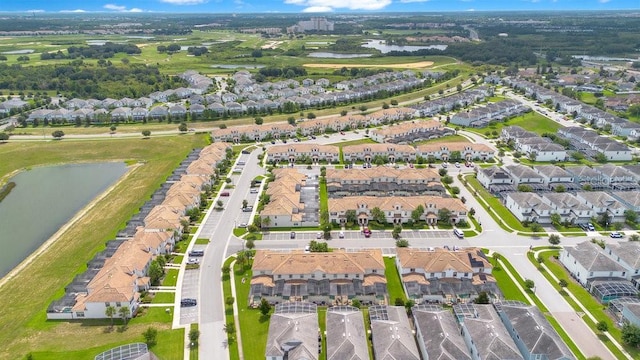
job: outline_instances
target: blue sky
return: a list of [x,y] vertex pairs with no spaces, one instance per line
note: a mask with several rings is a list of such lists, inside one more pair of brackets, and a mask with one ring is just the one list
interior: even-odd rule
[[595,10],[640,9],[640,0],[86,0],[82,1],[74,0],[22,0],[18,1],[0,0],[0,11],[66,12],[177,12],[200,13],[282,12],[286,13],[315,12],[404,12],[435,11],[481,11],[504,10]]

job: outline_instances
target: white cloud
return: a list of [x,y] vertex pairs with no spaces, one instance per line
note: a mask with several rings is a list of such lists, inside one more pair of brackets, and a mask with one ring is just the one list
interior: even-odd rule
[[331,9],[331,10],[338,9],[361,10],[379,10],[391,4],[393,0],[285,0],[284,2],[288,4],[304,6],[308,9],[318,8]]
[[609,2],[612,0],[598,0],[599,3],[604,4]]
[[111,4],[107,4],[103,6],[104,9],[109,10],[120,12],[132,12],[134,13],[143,12],[143,10],[139,8],[133,8],[129,9],[128,10],[126,6]]
[[427,2],[431,0],[400,0],[401,3],[416,3]]
[[171,4],[176,5],[195,5],[202,4],[208,2],[208,0],[159,0],[162,2]]
[[43,13],[46,11],[42,9],[31,9],[33,10],[28,10],[25,12],[34,13]]
[[333,10],[334,9],[330,7],[316,6],[312,6],[314,7],[309,7],[304,9],[303,12],[306,13],[317,13],[332,12]]
[[474,8],[470,8],[465,11],[473,12],[476,10]]
[[59,12],[64,13],[85,13],[86,11],[82,9],[76,9],[74,10],[62,10]]
[[126,10],[126,6],[122,6],[113,4],[107,4],[103,6],[104,9],[118,11],[124,11]]

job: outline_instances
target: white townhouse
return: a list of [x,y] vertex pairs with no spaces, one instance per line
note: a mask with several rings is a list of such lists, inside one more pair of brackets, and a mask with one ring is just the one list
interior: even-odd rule
[[554,209],[538,195],[536,193],[528,192],[509,192],[504,194],[505,205],[519,221],[524,222],[522,221],[536,222],[542,224],[549,224],[551,221],[550,217]]
[[626,279],[628,271],[621,265],[606,255],[603,249],[599,246],[589,241],[585,241],[573,247],[566,247],[561,251],[559,260],[573,277],[585,288],[589,288],[590,281],[597,278],[613,278]]
[[548,204],[553,208],[552,213],[558,213],[561,217],[561,221],[566,221],[573,224],[581,224],[588,223],[592,217],[597,215],[592,208],[588,206],[578,199],[573,195],[569,193],[544,193],[541,197],[544,202]]
[[344,146],[342,150],[343,152],[344,161],[348,163],[358,161],[363,161],[369,163],[373,161],[376,156],[382,156],[390,162],[403,161],[415,161],[416,151],[411,145],[404,145],[384,143],[377,144],[364,144]]
[[491,185],[506,185],[505,189],[506,188],[510,188],[514,190],[513,186],[514,182],[513,178],[502,168],[495,165],[487,168],[480,168],[478,171],[476,176],[478,181],[487,189],[493,191],[497,188]]
[[625,220],[624,213],[627,207],[615,198],[609,194],[601,191],[580,191],[575,194],[577,199],[583,202],[587,205],[591,207],[598,216],[607,212],[611,218],[611,222],[624,222]]
[[615,261],[627,270],[627,279],[638,289],[640,289],[640,242],[626,241],[628,242],[608,243],[605,246],[604,252]]

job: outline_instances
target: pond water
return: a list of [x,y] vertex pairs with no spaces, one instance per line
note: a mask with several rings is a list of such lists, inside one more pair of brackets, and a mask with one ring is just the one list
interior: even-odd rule
[[361,46],[367,48],[372,48],[376,49],[380,51],[384,54],[388,53],[392,51],[404,51],[411,52],[420,50],[425,49],[435,49],[445,51],[448,45],[440,45],[418,46],[412,46],[386,45],[384,40],[369,40]]
[[30,54],[35,52],[35,50],[29,49],[24,49],[22,50],[6,51],[1,53],[1,54],[10,55]]
[[123,162],[111,162],[109,163],[76,164],[42,167],[22,172],[10,179],[16,186],[0,203],[0,255],[0,278],[5,275],[26,258],[47,240],[76,214],[80,210],[119,179],[128,170]]
[[315,58],[334,58],[338,59],[359,58],[363,58],[370,57],[373,55],[371,54],[345,54],[341,53],[321,52],[313,52],[308,55],[308,57]]

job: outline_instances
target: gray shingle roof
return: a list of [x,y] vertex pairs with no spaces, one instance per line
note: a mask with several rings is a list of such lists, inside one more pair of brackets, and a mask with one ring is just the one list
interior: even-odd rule
[[581,264],[586,270],[592,272],[609,271],[626,271],[623,267],[607,256],[605,254],[602,248],[588,241],[585,241],[572,248],[570,247],[564,249]]
[[502,311],[517,334],[526,347],[533,356],[538,355],[546,356],[545,359],[551,360],[560,359],[567,360],[575,358],[569,349],[548,321],[537,307],[517,302],[500,303],[498,307]]
[[365,330],[362,312],[357,308],[349,306],[332,307],[327,310],[326,321],[327,360],[362,360],[369,359],[367,342],[366,340],[367,334]]
[[268,337],[266,348],[266,356],[282,356],[288,352],[288,359],[302,359],[317,360],[319,343],[318,338],[318,317],[315,305],[304,303],[284,303],[276,306],[276,309],[270,320]]
[[437,310],[422,306],[417,306],[412,309],[416,328],[419,329],[422,336],[427,354],[423,354],[423,358],[443,360],[472,360],[469,351],[460,332],[458,325],[452,312],[441,308]]
[[375,357],[377,360],[420,360],[420,355],[407,317],[405,308],[401,306],[390,306],[378,305],[369,307],[372,333],[372,339]]
[[613,243],[607,244],[607,248],[611,249],[611,253],[614,257],[618,257],[634,269],[640,269],[640,242],[636,242],[626,241],[628,242]]

